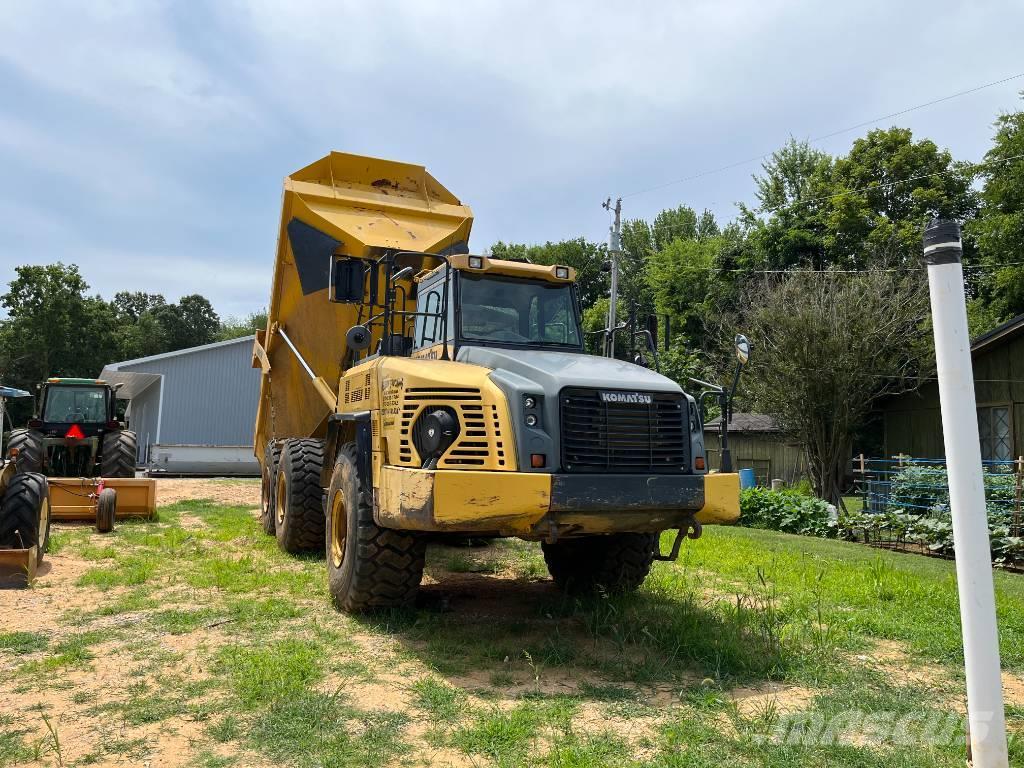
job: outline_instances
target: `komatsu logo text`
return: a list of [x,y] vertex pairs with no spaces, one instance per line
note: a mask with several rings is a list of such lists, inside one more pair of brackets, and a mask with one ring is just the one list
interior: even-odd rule
[[651,404],[653,399],[652,395],[644,393],[634,392],[602,391],[599,393],[602,401],[606,403],[645,405]]

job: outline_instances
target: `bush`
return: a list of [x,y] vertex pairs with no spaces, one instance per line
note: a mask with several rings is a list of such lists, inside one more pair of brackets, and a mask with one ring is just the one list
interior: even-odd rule
[[764,488],[757,487],[740,491],[740,525],[825,538],[834,538],[838,533],[838,525],[830,511],[830,505],[819,499],[790,490],[774,491]]

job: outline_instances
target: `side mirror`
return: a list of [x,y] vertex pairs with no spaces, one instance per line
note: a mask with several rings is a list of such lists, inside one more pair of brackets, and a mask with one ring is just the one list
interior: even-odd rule
[[750,342],[744,335],[738,334],[735,338],[735,354],[740,366],[746,365],[749,359],[750,351]]
[[332,258],[329,300],[336,303],[361,303],[364,296],[364,286],[366,271],[366,266],[361,260],[348,258]]

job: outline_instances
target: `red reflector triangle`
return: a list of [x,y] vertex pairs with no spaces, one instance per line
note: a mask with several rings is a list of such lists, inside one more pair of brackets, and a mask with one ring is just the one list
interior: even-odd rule
[[78,424],[72,424],[72,425],[65,435],[66,438],[83,439],[85,436]]

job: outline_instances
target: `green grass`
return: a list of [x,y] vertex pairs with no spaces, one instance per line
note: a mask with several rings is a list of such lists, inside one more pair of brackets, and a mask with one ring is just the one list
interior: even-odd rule
[[570,724],[577,707],[575,699],[557,698],[552,700],[542,701],[527,700],[508,711],[496,708],[476,713],[467,725],[456,729],[451,737],[451,743],[468,754],[487,757],[499,766],[509,766],[522,765],[538,738],[551,732],[556,735],[563,735],[570,732]]
[[23,631],[0,633],[0,650],[20,655],[33,653],[46,649],[49,644],[49,639],[44,633]]
[[111,567],[94,568],[87,571],[78,579],[77,586],[92,586],[104,591],[120,586],[134,586],[146,583],[156,572],[158,565],[155,561],[155,556],[141,557],[129,556],[115,558],[115,565]]
[[[322,558],[284,556],[247,509],[191,500],[163,509],[159,521],[125,523],[103,538],[81,527],[58,530],[59,551],[91,561],[77,585],[101,597],[85,610],[71,601],[59,615],[60,633],[0,632],[0,662],[13,665],[11,697],[67,684],[68,709],[100,715],[112,730],[75,763],[143,762],[152,756],[156,730],[172,732],[181,721],[203,723],[186,763],[198,768],[248,764],[253,752],[264,762],[303,767],[418,764],[423,749],[456,750],[471,764],[506,766],[844,766],[962,766],[962,740],[943,745],[789,745],[761,739],[787,720],[770,700],[743,711],[730,697],[737,686],[798,685],[811,690],[804,715],[837,724],[853,711],[879,718],[927,713],[946,718],[963,692],[956,584],[951,562],[757,530],[708,527],[675,564],[658,563],[637,595],[580,599],[563,596],[550,585],[538,546],[512,540],[482,547],[430,547],[426,571],[442,583],[425,588],[421,606],[355,618],[339,615],[329,607]],[[1024,675],[1024,577],[996,573],[1003,652],[1006,668]],[[0,765],[33,759],[49,743],[38,739],[40,714],[23,708],[16,719],[0,717]],[[99,643],[126,670],[122,685],[99,703],[73,686],[63,670],[100,668]],[[878,638],[899,642],[913,666],[935,668],[941,688],[906,681],[890,667],[876,669],[870,658]],[[393,701],[380,706],[359,686],[388,686]],[[1024,707],[1009,707],[1010,723],[1024,725]],[[1020,742],[1013,743],[1013,761],[1024,765]]]
[[224,647],[217,654],[218,669],[227,676],[232,691],[245,708],[252,708],[296,697],[322,678],[321,649],[318,644],[306,640],[284,639],[276,642],[258,647],[235,645]]

